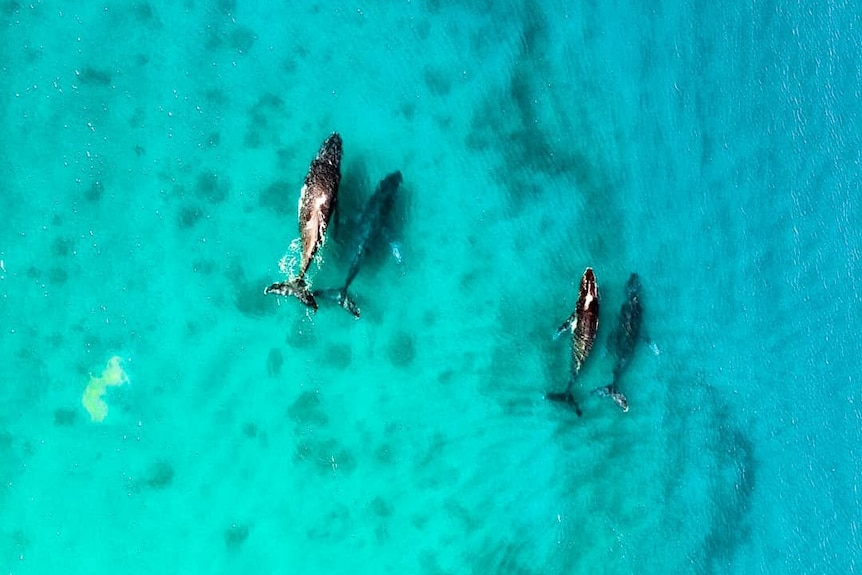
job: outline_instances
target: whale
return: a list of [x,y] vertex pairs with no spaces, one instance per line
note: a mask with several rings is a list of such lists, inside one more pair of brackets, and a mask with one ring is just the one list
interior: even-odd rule
[[630,362],[637,343],[640,338],[643,309],[641,301],[641,283],[637,273],[631,273],[626,285],[626,299],[621,307],[619,323],[609,338],[609,348],[615,359],[611,383],[593,390],[596,395],[610,398],[626,413],[629,408],[627,398],[618,388],[619,379],[628,366]]
[[594,272],[591,267],[587,267],[582,276],[579,287],[578,298],[574,311],[558,328],[555,337],[557,338],[568,330],[571,331],[572,358],[570,379],[564,392],[549,392],[545,394],[546,399],[566,404],[574,408],[578,415],[582,415],[580,407],[571,390],[593,346],[599,326],[599,318],[600,298],[598,286]]
[[370,246],[374,244],[381,235],[385,226],[388,216],[392,209],[397,192],[402,182],[402,175],[400,171],[396,171],[383,178],[372,195],[367,201],[360,215],[356,244],[351,264],[343,286],[339,288],[318,290],[313,291],[315,297],[329,299],[337,303],[356,318],[360,319],[360,310],[352,297],[348,294],[348,290],[358,273]]
[[272,284],[264,289],[264,294],[292,295],[298,298],[302,303],[316,311],[318,306],[306,276],[310,265],[319,250],[325,242],[328,224],[336,208],[338,191],[341,177],[342,140],[338,132],[334,132],[325,139],[311,163],[302,187],[298,204],[298,219],[301,247],[300,269],[298,276],[289,280]]

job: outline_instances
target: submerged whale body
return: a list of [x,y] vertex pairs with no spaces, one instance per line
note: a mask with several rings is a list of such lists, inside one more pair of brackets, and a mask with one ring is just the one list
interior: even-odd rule
[[580,417],[581,410],[571,391],[572,387],[593,347],[599,323],[599,291],[595,275],[592,268],[588,267],[581,278],[577,303],[574,311],[562,324],[557,330],[556,338],[567,330],[572,332],[572,353],[571,376],[564,392],[549,392],[544,396],[550,400],[564,403],[573,406]]
[[340,166],[342,155],[342,139],[338,133],[332,133],[322,144],[316,156],[311,163],[301,191],[298,207],[298,218],[301,246],[300,272],[297,277],[286,281],[273,284],[264,289],[264,294],[293,295],[313,309],[317,310],[317,303],[306,279],[308,269],[318,251],[325,241],[327,228],[337,203],[337,195],[341,177]]
[[393,207],[396,194],[402,181],[402,175],[399,170],[386,176],[378,185],[374,193],[368,200],[360,216],[355,253],[343,286],[337,289],[316,290],[313,295],[325,297],[334,301],[358,319],[360,315],[359,308],[349,295],[348,290],[358,273],[370,246],[379,238],[385,226],[387,218]]
[[610,397],[625,413],[629,408],[627,398],[618,388],[618,383],[621,375],[627,369],[640,336],[643,310],[640,296],[641,286],[638,274],[632,272],[626,286],[626,299],[620,310],[620,322],[609,339],[610,350],[616,359],[614,366],[612,383],[594,390],[597,395]]

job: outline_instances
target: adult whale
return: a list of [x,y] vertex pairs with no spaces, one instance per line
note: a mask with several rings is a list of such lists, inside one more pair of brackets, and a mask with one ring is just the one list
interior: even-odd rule
[[306,305],[317,311],[318,306],[306,277],[308,269],[316,254],[325,241],[327,226],[336,207],[338,190],[341,177],[340,166],[342,155],[342,139],[338,133],[334,132],[324,141],[310,166],[301,191],[298,207],[298,219],[302,253],[299,276],[286,281],[273,284],[264,289],[264,294],[294,295]]
[[327,298],[335,301],[356,318],[360,318],[360,311],[354,300],[348,295],[348,289],[358,273],[370,245],[374,243],[381,234],[393,205],[396,194],[402,181],[402,175],[399,170],[386,176],[378,185],[375,191],[366,204],[360,216],[356,247],[353,259],[343,286],[335,289],[314,290],[314,296]]
[[626,285],[626,299],[621,308],[619,324],[609,339],[610,349],[616,359],[613,371],[613,378],[611,384],[594,389],[596,395],[609,397],[626,413],[629,408],[627,398],[618,388],[619,378],[629,365],[636,345],[640,337],[643,310],[640,297],[641,286],[638,274],[632,273]]
[[571,376],[564,392],[549,392],[544,396],[550,400],[564,403],[573,406],[579,416],[583,414],[571,391],[574,383],[593,346],[599,323],[599,304],[600,298],[596,278],[592,268],[588,267],[581,278],[577,303],[574,311],[563,323],[558,329],[555,337],[559,337],[565,330],[571,330],[572,336],[572,353]]

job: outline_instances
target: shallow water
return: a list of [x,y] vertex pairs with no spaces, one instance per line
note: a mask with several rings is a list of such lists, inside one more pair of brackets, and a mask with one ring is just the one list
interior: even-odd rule
[[[85,8],[53,2],[3,3],[0,192],[0,348],[7,363],[0,392],[0,562],[3,573],[109,572],[258,573],[293,571],[316,573],[851,572],[859,563],[860,321],[859,26],[854,7],[837,3],[714,5],[695,3],[645,9],[621,4],[402,2],[388,7],[330,3],[289,10],[223,0],[212,4],[191,1]],[[297,300],[262,296],[297,234],[295,204],[309,163],[323,138],[337,129],[345,144],[338,218],[312,276],[315,288],[339,285],[351,263],[357,214],[379,180],[397,168],[405,177],[387,235],[377,242],[351,290],[363,313],[360,322],[330,305],[311,316]],[[603,295],[598,340],[577,381],[584,417],[543,399],[543,392],[565,387],[570,367],[569,341],[551,336],[574,307],[581,273],[593,266]],[[614,359],[608,345],[632,270],[642,277],[645,335],[620,383],[632,408],[625,414],[588,390],[610,382]],[[85,386],[115,354],[122,358],[131,383],[107,389],[108,415],[96,424],[80,403]],[[401,263],[389,253],[388,241],[399,242]]]

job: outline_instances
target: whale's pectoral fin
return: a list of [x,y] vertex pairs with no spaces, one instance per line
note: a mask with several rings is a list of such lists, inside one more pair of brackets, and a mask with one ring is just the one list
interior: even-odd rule
[[647,335],[641,335],[640,337],[643,341],[650,349],[654,355],[658,356],[661,352],[656,342]]
[[302,278],[297,278],[289,281],[276,283],[269,286],[264,290],[264,294],[292,295],[298,298],[302,303],[316,311],[318,306],[313,294],[308,288],[307,282]]
[[557,330],[555,334],[554,339],[559,338],[565,331],[570,330],[576,319],[576,312],[573,312],[560,326]]
[[573,408],[579,417],[582,417],[582,412],[578,403],[571,392],[567,390],[563,392],[547,392],[544,397],[550,401],[562,403]]
[[351,313],[356,319],[360,319],[360,312],[358,307],[344,288],[340,289],[332,288],[331,289],[317,290],[314,291],[314,295],[336,303],[347,311]]

